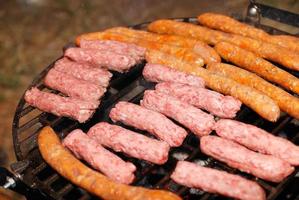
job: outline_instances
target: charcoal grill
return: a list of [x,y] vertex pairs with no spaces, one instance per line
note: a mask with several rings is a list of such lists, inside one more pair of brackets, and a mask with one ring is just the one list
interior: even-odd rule
[[[72,129],[79,128],[86,132],[92,126],[100,121],[106,121],[112,123],[108,116],[111,108],[120,100],[132,102],[138,104],[143,96],[143,92],[147,89],[152,89],[155,85],[146,81],[142,77],[142,70],[145,63],[143,62],[124,74],[114,73],[108,90],[103,98],[100,106],[97,110],[92,119],[83,124],[64,117],[58,117],[48,113],[44,113],[26,104],[23,97],[21,99],[17,107],[13,123],[13,139],[15,152],[18,162],[11,165],[12,172],[1,168],[0,173],[7,175],[1,176],[0,183],[11,189],[23,194],[29,199],[64,199],[66,200],[75,199],[85,200],[100,199],[93,196],[84,190],[74,185],[62,177],[43,160],[38,149],[37,142],[37,136],[42,127],[49,125],[56,131],[62,140]],[[241,172],[213,159],[201,153],[199,149],[199,141],[193,134],[189,134],[182,146],[171,149],[168,162],[163,165],[156,165],[143,161],[127,157],[120,153],[116,153],[122,158],[133,163],[137,166],[136,179],[132,185],[143,186],[149,188],[159,188],[169,190],[179,195],[185,199],[224,199],[226,198],[213,194],[207,193],[201,190],[184,187],[175,183],[170,179],[170,175],[174,168],[177,161],[183,159],[203,165],[233,173],[258,182],[265,189],[268,200],[281,199],[294,199],[299,200],[299,170],[297,167],[295,172],[279,184],[264,181],[250,175]],[[282,114],[278,122],[274,123],[269,122],[261,118],[254,112],[246,106],[242,106],[241,110],[236,117],[237,120],[256,125],[276,135],[282,136],[299,145],[299,122],[286,114]],[[268,8],[253,2],[249,5],[246,21],[264,29],[273,34],[283,33],[280,30],[260,24],[260,17],[266,17],[261,15],[260,10]],[[38,75],[29,87],[36,86],[40,89],[58,93],[43,86],[43,79],[47,72],[53,67],[53,63]],[[174,20],[196,23],[196,18],[183,18]],[[138,29],[145,29],[148,23],[144,23],[131,27]],[[148,134],[119,123],[117,124],[143,134]],[[288,14],[284,10],[283,15]],[[290,72],[298,76],[296,72]]]

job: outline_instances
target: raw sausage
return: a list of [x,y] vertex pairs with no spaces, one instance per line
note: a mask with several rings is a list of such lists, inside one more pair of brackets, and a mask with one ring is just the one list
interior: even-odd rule
[[104,122],[100,122],[92,127],[88,132],[88,135],[102,145],[111,148],[115,151],[119,152],[123,152],[130,156],[148,161],[157,164],[161,164],[165,163],[168,159],[169,146],[166,142],[147,137],[143,135],[126,129],[116,125],[112,125],[108,123]]
[[34,87],[29,90],[27,90],[24,96],[26,102],[31,105],[45,112],[49,112],[57,116],[63,116],[72,118],[82,123],[88,120],[92,116],[99,104],[99,102],[85,101],[68,97],[63,97],[59,95],[42,91],[35,87]]
[[89,49],[79,48],[69,48],[64,52],[64,56],[68,57],[73,60],[80,63],[86,63],[91,65],[95,67],[102,67],[115,71],[122,73],[127,71],[138,62],[131,56],[122,54],[118,54],[112,51],[106,50]]
[[299,147],[292,143],[286,139],[273,135],[255,126],[233,120],[223,119],[217,122],[215,126],[216,133],[222,137],[236,142],[247,147],[248,148],[261,153],[269,154],[282,159],[288,162],[292,165],[299,166]]
[[136,168],[132,163],[124,161],[116,155],[106,149],[87,136],[83,131],[79,129],[75,129],[70,133],[67,136],[63,141],[63,145],[69,149],[75,154],[78,159],[83,159],[90,164],[93,168],[98,170],[116,182],[127,184],[129,184],[133,181],[135,177],[134,172]]
[[285,161],[270,155],[266,155],[254,152],[232,141],[228,140],[215,136],[205,136],[200,139],[200,148],[202,152],[215,158],[216,159],[221,161],[232,167],[266,180],[274,182],[280,182],[294,171],[294,167],[292,167],[289,163]]
[[170,178],[179,184],[192,188],[198,188],[205,191],[213,193],[217,193],[226,196],[239,199],[246,200],[265,200],[266,198],[264,190],[256,183],[252,181],[248,180],[237,175],[230,174],[224,171],[219,170],[201,166],[190,162],[184,161],[179,161],[177,164],[175,169]]
[[65,74],[54,69],[51,69],[46,76],[44,80],[45,85],[46,85],[51,88],[59,91],[71,97],[89,101],[97,101],[103,96],[106,91],[106,89],[101,86],[95,84],[81,79],[75,78],[74,76]]
[[235,117],[237,112],[239,111],[241,106],[241,102],[231,96],[225,96],[221,94],[214,91],[203,88],[199,88],[191,86],[178,83],[171,83],[163,82],[165,83],[160,83],[155,86],[156,91],[164,93],[175,97],[179,99],[196,107],[206,110],[212,114],[224,118],[231,118]]
[[88,65],[84,64],[77,63],[70,60],[69,59],[65,57],[55,62],[54,69],[58,71],[62,72],[66,74],[71,75],[79,79],[83,79],[83,80],[91,82],[104,87],[107,87],[112,76],[112,75],[109,71],[105,69],[92,67]]
[[159,112],[177,121],[192,131],[195,135],[200,136],[206,135],[210,134],[215,123],[213,116],[204,112],[197,108],[174,97],[152,90],[148,90],[144,92],[143,99],[140,104],[145,107],[152,110]]
[[153,111],[132,103],[126,102],[118,102],[115,106],[110,112],[109,117],[114,121],[120,121],[125,124],[132,126],[141,130],[145,130],[154,135],[160,139],[166,142],[171,146],[180,146],[184,140],[187,135],[187,131],[182,128],[174,123],[165,116],[157,112]]
[[148,81],[155,82],[173,82],[190,85],[193,86],[202,88],[206,85],[203,79],[197,76],[185,73],[163,65],[147,63],[144,68],[143,70],[143,74],[144,78]]
[[79,44],[81,48],[88,48],[86,49],[92,48],[97,49],[101,51],[106,51],[104,50],[112,51],[119,54],[128,55],[135,59],[137,63],[144,59],[146,49],[142,47],[132,44],[121,42],[109,40],[85,40],[84,38],[79,40],[77,40],[81,42]]

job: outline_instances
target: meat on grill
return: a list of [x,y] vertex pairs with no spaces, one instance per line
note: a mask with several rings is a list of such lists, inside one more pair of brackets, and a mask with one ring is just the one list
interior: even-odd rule
[[285,161],[270,155],[266,155],[255,152],[248,149],[232,141],[228,140],[215,136],[206,136],[201,138],[200,143],[200,147],[202,152],[215,158],[216,159],[221,161],[234,168],[236,168],[247,173],[253,174],[255,176],[264,179],[268,181],[276,182],[280,182],[294,171],[294,167],[292,167],[289,163]]
[[105,87],[107,87],[112,76],[112,75],[108,70],[101,68],[96,68],[86,64],[82,64],[80,63],[74,62],[65,57],[55,62],[54,69],[61,72],[71,75],[79,79],[82,79],[99,85]]
[[112,125],[108,123],[104,122],[100,122],[92,127],[88,132],[88,135],[102,145],[110,148],[117,152],[123,152],[128,155],[136,158],[141,159],[157,164],[161,164],[165,163],[168,159],[168,154],[170,147],[166,142],[150,138],[143,135],[126,129],[116,125]]
[[51,69],[48,73],[45,78],[44,83],[51,88],[59,91],[71,97],[90,101],[98,101],[103,95],[106,91],[106,89],[98,85],[81,79],[75,78],[75,77],[58,71],[54,69]]
[[68,57],[73,60],[80,63],[86,63],[91,65],[95,67],[103,67],[113,71],[122,72],[128,71],[129,69],[137,63],[136,60],[132,57],[128,55],[124,54],[119,54],[112,51],[106,50],[91,49],[79,48],[68,48],[64,53],[65,56]]
[[150,110],[138,105],[132,103],[126,102],[118,102],[115,106],[111,111],[109,117],[114,121],[120,121],[125,124],[132,126],[141,130],[145,130],[168,143],[171,146],[180,146],[184,140],[187,135],[187,131],[181,127],[177,125],[165,116],[157,112]]
[[197,87],[202,87],[202,89],[205,85],[205,83],[203,79],[197,76],[196,76],[182,72],[172,68],[158,64],[151,64],[147,63],[144,68],[143,71],[143,75],[146,80],[153,82],[173,82],[185,84],[190,85]]
[[173,96],[179,99],[196,107],[209,111],[210,113],[223,118],[232,118],[236,116],[236,114],[240,109],[242,103],[238,100],[231,96],[225,96],[221,94],[214,91],[203,88],[200,88],[178,83],[164,82],[156,85],[155,89],[160,92]]
[[85,101],[68,97],[63,97],[56,94],[41,91],[35,87],[27,90],[24,97],[26,101],[29,105],[33,106],[45,112],[48,112],[58,116],[63,116],[72,118],[82,123],[88,120],[93,114],[95,110],[98,106],[99,102]]
[[250,149],[260,152],[260,153],[269,154],[282,159],[288,162],[292,165],[299,166],[299,147],[294,144],[286,139],[279,137],[273,135],[255,126],[236,121],[232,120],[223,120],[218,121],[215,126],[216,133],[220,136],[227,139],[231,140],[245,146]]
[[121,42],[110,40],[89,40],[81,39],[80,42],[80,47],[83,48],[92,48],[97,49],[103,51],[112,51],[119,54],[128,55],[135,59],[137,63],[144,59],[146,50],[145,48],[138,46],[134,44]]
[[87,136],[84,132],[79,129],[71,131],[63,141],[63,145],[69,149],[75,154],[78,159],[83,159],[93,167],[93,168],[98,170],[113,180],[119,183],[129,184],[135,179],[134,172],[137,168],[131,163],[124,161],[116,155],[111,152],[107,150],[95,141]]
[[177,183],[189,187],[194,188],[198,188],[211,193],[216,193],[233,198],[245,200],[265,200],[266,198],[264,190],[258,184],[254,182],[241,177],[237,175],[230,174],[226,172],[206,167],[201,166],[190,162],[184,161],[179,161],[174,171],[171,176],[171,179]]
[[204,112],[197,108],[176,98],[163,93],[158,92],[153,90],[146,90],[144,94],[143,100],[141,101],[141,105],[147,108],[161,113],[177,121],[192,131],[195,135],[199,136],[208,135],[212,130],[215,123],[213,116]]

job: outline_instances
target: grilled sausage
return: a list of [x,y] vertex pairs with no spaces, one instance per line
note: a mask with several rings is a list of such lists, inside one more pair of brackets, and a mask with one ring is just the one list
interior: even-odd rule
[[90,48],[97,49],[101,51],[106,51],[107,49],[110,51],[112,51],[118,54],[128,55],[135,59],[135,60],[137,63],[144,59],[146,49],[133,44],[125,43],[116,41],[108,40],[91,40],[79,39],[80,43],[79,44],[81,48],[85,48],[89,49]]
[[80,79],[74,77],[74,76],[70,75],[60,72],[55,69],[51,69],[46,76],[44,80],[45,85],[46,85],[51,88],[59,91],[71,97],[89,101],[97,101],[103,96],[106,91],[106,89],[94,83]]
[[54,69],[58,71],[62,72],[66,74],[71,75],[79,79],[82,79],[89,82],[97,84],[104,87],[107,87],[112,76],[112,75],[109,71],[105,69],[92,67],[88,65],[75,62],[72,61],[67,58],[63,58],[55,62]]
[[68,97],[63,97],[59,95],[42,91],[35,87],[34,87],[29,90],[27,90],[24,96],[25,100],[28,104],[37,108],[45,112],[51,113],[57,116],[63,116],[72,118],[82,123],[88,120],[93,114],[95,110],[98,106],[100,102],[89,101],[85,101]]
[[64,52],[64,56],[68,57],[73,60],[80,63],[86,63],[96,67],[102,67],[115,71],[120,72],[120,73],[128,71],[131,67],[138,63],[137,62],[133,57],[125,54],[119,54],[112,51],[106,50],[89,49],[81,48],[69,48]]
[[67,150],[63,146],[55,132],[50,127],[46,127],[41,130],[38,136],[38,144],[40,152],[45,161],[55,170],[61,175],[73,183],[93,194],[104,199],[109,200],[180,200],[181,198],[170,192],[161,190],[155,190],[147,189],[140,187],[129,186],[124,184],[119,184],[112,181],[103,175],[89,168],[83,164],[78,160]]
[[216,44],[223,41],[231,43],[255,53],[261,57],[271,60],[280,64],[288,68],[295,70],[299,70],[299,55],[295,52],[281,46],[265,42],[242,36],[226,33],[219,31],[214,30],[204,27],[198,25],[170,20],[158,20],[151,23],[148,27],[149,30],[158,33],[173,34],[190,37],[194,37],[196,39],[201,40],[209,44],[215,45]]
[[233,120],[223,119],[216,122],[215,129],[217,134],[222,137],[236,142],[247,147],[248,148],[261,153],[269,154],[282,159],[288,162],[292,165],[299,166],[299,147],[292,143],[286,139],[279,137],[273,135],[255,126]]
[[237,175],[230,174],[224,171],[219,170],[201,166],[190,162],[184,161],[179,161],[177,164],[175,169],[170,178],[179,184],[192,188],[198,188],[208,192],[214,193],[218,193],[222,195],[238,199],[247,200],[264,200],[266,199],[264,190],[256,183],[252,181],[248,180]]
[[200,137],[201,136],[210,134],[215,123],[213,116],[204,112],[197,108],[169,95],[152,90],[148,90],[144,92],[143,100],[139,103],[143,106],[147,108],[161,113],[177,121],[181,124],[189,129],[196,135]]
[[220,30],[225,32],[232,33],[252,38],[257,39],[284,47],[294,51],[298,51],[299,53],[299,39],[295,37],[283,35],[279,36],[273,36],[260,29],[254,27],[238,21],[228,16],[223,15],[214,13],[205,13],[198,16],[198,21],[205,26],[209,27],[210,28]]
[[[147,49],[154,49],[159,50],[163,52],[168,53],[186,61],[194,63],[196,66],[200,67],[204,65],[204,61],[203,60],[198,54],[194,53],[191,49],[174,46],[167,45],[167,44],[151,42],[143,39],[142,38],[130,37],[129,36],[117,33],[109,32],[104,32],[100,33],[96,33],[98,39],[115,40],[123,42],[132,43],[143,47]],[[88,39],[83,36],[80,36],[83,38]]]
[[132,126],[141,130],[145,130],[154,135],[160,139],[166,142],[171,146],[180,146],[184,140],[187,135],[187,131],[182,128],[174,123],[169,119],[165,116],[157,112],[153,111],[132,103],[126,102],[118,102],[115,106],[110,112],[109,117],[114,121],[120,121],[125,124]]
[[224,118],[231,118],[235,117],[237,112],[239,111],[241,106],[241,102],[231,96],[225,96],[219,93],[203,88],[199,88],[183,84],[177,83],[170,83],[164,82],[156,85],[155,87],[156,91],[164,93],[175,97],[181,100],[194,106],[205,110],[216,116]]
[[157,164],[164,164],[168,159],[169,146],[166,142],[157,140],[132,131],[126,129],[116,125],[112,125],[108,123],[104,122],[100,122],[95,125],[89,130],[87,134],[92,138],[102,145],[110,148],[117,152],[123,152],[130,156],[148,161]]
[[277,103],[281,110],[298,119],[299,119],[299,99],[280,88],[266,81],[260,77],[255,74],[240,68],[236,67],[232,65],[220,63],[219,64],[215,63],[216,64],[209,64],[207,67],[208,70],[230,78],[240,83],[256,89],[262,92],[266,95],[270,97]]
[[79,129],[75,129],[70,133],[67,136],[63,141],[63,145],[72,151],[78,159],[83,159],[91,165],[95,169],[100,171],[108,177],[113,180],[119,183],[129,184],[133,181],[135,177],[134,172],[136,168],[132,163],[123,161],[122,159],[108,150],[107,150],[99,144],[87,136],[83,131]]
[[203,68],[199,68],[195,69],[192,65],[189,64],[164,53],[157,51],[152,50],[148,50],[146,54],[146,60],[150,63],[161,64],[173,68],[177,70],[186,72],[191,74],[196,75],[204,79],[208,87],[216,91],[226,95],[230,95],[238,99],[243,103],[252,109],[264,118],[270,121],[276,121],[280,114],[279,108],[275,102],[267,96],[260,92],[250,87],[240,84],[233,80],[224,76],[219,75],[211,72]]
[[155,82],[173,82],[190,85],[195,87],[199,87],[201,88],[205,87],[205,83],[203,79],[197,76],[185,73],[186,72],[179,71],[162,65],[156,64],[147,63],[144,68],[143,70],[143,74],[144,78],[148,81]]
[[176,35],[168,35],[151,33],[146,31],[130,29],[131,28],[120,27],[116,27],[107,30],[104,32],[111,32],[118,33],[126,35],[130,37],[135,37],[143,39],[141,40],[146,40],[151,42],[164,44],[176,46],[184,48],[189,48],[202,57],[205,63],[206,64],[212,62],[220,62],[221,60],[220,56],[219,56],[215,50],[208,45],[202,41]]
[[202,152],[215,158],[216,159],[221,161],[232,167],[266,180],[274,182],[280,182],[294,171],[294,167],[292,167],[289,163],[285,161],[270,155],[266,155],[254,152],[232,141],[228,140],[215,136],[205,136],[200,139],[200,148]]
[[216,51],[220,54],[222,58],[239,66],[247,70],[254,72],[264,78],[270,81],[278,84],[287,89],[299,94],[299,79],[291,74],[277,67],[264,59],[257,56],[251,52],[229,43],[222,42],[215,45]]

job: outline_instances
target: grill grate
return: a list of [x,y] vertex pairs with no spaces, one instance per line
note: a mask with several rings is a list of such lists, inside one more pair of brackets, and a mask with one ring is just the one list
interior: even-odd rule
[[[125,74],[114,73],[109,89],[103,98],[100,106],[91,120],[84,124],[80,124],[72,120],[62,117],[57,117],[51,114],[43,113],[32,107],[27,105],[22,97],[17,108],[13,124],[13,137],[16,156],[19,161],[28,160],[30,164],[21,174],[23,181],[32,188],[38,189],[50,199],[85,199],[98,199],[85,191],[72,184],[58,174],[48,165],[43,160],[40,155],[36,141],[37,135],[39,131],[43,126],[50,125],[59,135],[62,140],[70,131],[76,128],[81,128],[84,132],[99,121],[106,121],[112,123],[108,116],[111,108],[120,100],[129,101],[138,104],[143,95],[144,90],[153,88],[154,84],[148,82],[143,79],[141,74],[145,62],[132,68],[132,70]],[[298,167],[293,174],[279,184],[275,184],[258,179],[255,177],[241,172],[215,160],[201,153],[199,149],[199,141],[193,134],[189,134],[182,146],[171,149],[167,163],[163,165],[156,165],[143,161],[127,157],[120,153],[116,153],[122,158],[133,163],[137,166],[136,179],[133,185],[151,188],[163,188],[174,192],[185,199],[223,199],[223,197],[207,193],[201,190],[186,188],[175,183],[170,179],[170,175],[174,168],[177,160],[184,159],[206,166],[222,170],[239,175],[258,182],[265,190],[267,194],[267,199],[295,199],[299,192],[289,192],[288,188],[299,183],[299,179],[294,177],[299,171]],[[284,114],[276,123],[267,122],[261,118],[249,108],[242,106],[241,110],[236,118],[237,120],[256,125],[276,135],[283,136],[299,145],[298,121]],[[52,63],[37,77],[29,87],[36,86],[44,90],[48,90],[42,83],[43,78],[53,65]],[[119,123],[117,124],[143,134],[147,133]],[[195,22],[196,18],[185,18],[176,20],[191,22]],[[148,23],[146,23],[133,27],[139,29],[144,29]]]

